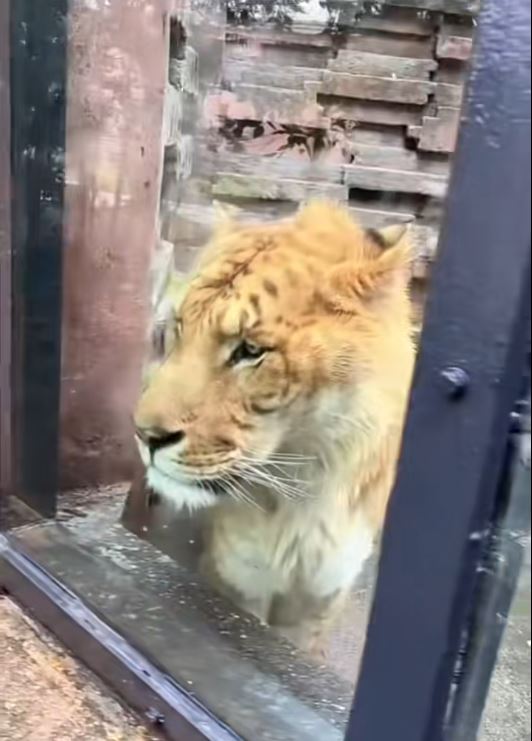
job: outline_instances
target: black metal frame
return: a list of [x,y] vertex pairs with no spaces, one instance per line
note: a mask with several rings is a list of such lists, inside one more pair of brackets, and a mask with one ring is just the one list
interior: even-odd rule
[[54,516],[58,483],[58,444],[60,397],[63,220],[67,54],[68,0],[51,0],[44,4],[36,4],[28,0],[12,0],[10,7],[11,172],[12,192],[11,204],[12,338],[12,367],[11,386],[12,414],[11,485],[24,502],[43,515]]
[[9,35],[10,8],[8,0],[0,0],[0,191],[0,527],[4,518],[6,498],[11,489],[12,465],[12,448],[11,361],[12,339],[11,326],[12,306],[11,301],[12,289],[11,200],[11,167],[10,162],[11,128],[10,124]]
[[39,621],[59,636],[62,642],[90,667],[100,674],[109,685],[126,698],[129,704],[139,712],[147,724],[175,739],[182,741],[237,741],[238,737],[180,689],[171,678],[164,674],[147,658],[140,653],[90,609],[73,593],[55,580],[29,558],[18,551],[6,537],[0,535],[0,577],[2,586],[20,602],[28,606]]
[[[455,687],[456,671],[467,659],[477,622],[474,599],[479,593],[478,568],[484,558],[506,488],[511,412],[523,392],[530,328],[530,6],[527,0],[507,0],[502,14],[499,0],[484,0],[473,72],[440,253],[428,309],[399,472],[383,542],[380,572],[365,655],[346,739],[357,741],[439,741],[455,738],[453,720],[459,717],[461,690]],[[48,155],[64,152],[65,0],[52,0],[36,11],[29,0],[12,0],[12,13],[12,169],[16,205],[13,209],[14,285],[15,313],[23,319],[17,330],[21,345],[15,347],[12,381],[21,380],[16,386],[17,448],[16,470],[31,472],[16,482],[26,500],[46,514],[54,513],[57,477],[58,407],[60,385],[62,168],[54,170]],[[0,545],[0,581],[99,672],[119,688],[136,707],[153,706],[153,723],[169,717],[165,729],[172,738],[218,738],[231,733],[215,720],[183,703],[184,694],[176,687],[170,699],[164,676],[138,656],[115,648],[121,640],[89,610],[3,539]],[[33,108],[45,112],[46,127],[27,114]],[[38,55],[21,54],[18,45],[25,40]],[[51,31],[58,42],[51,46],[44,40]],[[29,355],[42,358],[44,365],[27,362]],[[10,305],[4,294],[2,308]]]

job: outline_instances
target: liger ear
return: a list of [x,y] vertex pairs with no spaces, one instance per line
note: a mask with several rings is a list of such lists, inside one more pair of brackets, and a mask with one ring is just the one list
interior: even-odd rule
[[401,241],[407,236],[408,230],[408,224],[398,224],[384,227],[380,229],[371,229],[367,230],[367,234],[371,240],[372,240],[384,250],[386,250],[398,246]]
[[335,310],[344,313],[355,313],[364,306],[374,305],[387,298],[405,293],[411,272],[412,251],[408,236],[408,227],[403,225],[396,227],[387,227],[382,230],[369,232],[368,237],[380,249],[363,259],[344,261],[333,268],[324,284],[324,296],[327,304]]

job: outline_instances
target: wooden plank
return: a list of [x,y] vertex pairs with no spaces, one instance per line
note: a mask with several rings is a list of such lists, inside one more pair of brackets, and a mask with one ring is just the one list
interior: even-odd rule
[[251,199],[262,199],[267,200],[304,202],[311,198],[322,198],[338,202],[347,202],[347,190],[345,186],[326,182],[318,183],[293,179],[278,180],[259,176],[235,175],[231,173],[220,172],[216,175],[212,190],[212,195],[216,196]]
[[472,57],[473,43],[472,38],[445,33],[439,35],[437,44],[436,55],[439,59],[448,59],[462,61],[467,61]]
[[399,170],[415,171],[419,169],[418,154],[414,151],[410,151],[404,148],[352,143],[351,150],[354,157],[354,164],[366,167],[375,167]]
[[334,41],[331,34],[326,33],[320,34],[314,34],[294,33],[288,30],[278,31],[264,30],[256,25],[248,28],[240,27],[233,27],[229,26],[226,35],[226,43],[250,43],[254,45],[260,44],[267,46],[299,46],[315,48],[329,49],[334,46]]
[[437,82],[463,86],[467,83],[469,74],[469,66],[467,63],[456,60],[451,60],[441,59],[435,78]]
[[445,198],[447,191],[448,183],[447,178],[432,173],[418,172],[413,172],[355,165],[344,165],[346,186],[375,191],[386,191],[419,194],[439,198]]
[[255,223],[263,221],[272,221],[287,218],[297,211],[299,205],[293,201],[273,202],[261,199],[246,199],[244,208],[236,207],[230,197],[220,197],[214,201],[210,199],[207,203],[200,201],[186,201],[180,205],[178,218],[192,225],[201,230],[203,234],[209,234],[219,217],[218,205],[222,204],[234,206],[236,221],[244,223]]
[[248,62],[256,64],[270,63],[282,67],[297,66],[324,70],[330,58],[330,52],[327,48],[298,46],[294,47],[286,46],[268,46],[233,44],[228,43],[225,48],[224,65],[234,62]]
[[396,126],[415,126],[421,124],[422,116],[419,106],[359,100],[332,96],[318,95],[318,102],[322,107],[323,113],[327,118],[345,120],[361,123]]
[[418,159],[418,168],[420,171],[432,173],[439,175],[446,178],[450,177],[452,162],[452,158],[445,153],[436,153],[420,151],[416,152]]
[[295,89],[304,90],[306,84],[310,82],[320,82],[323,78],[323,71],[317,68],[293,66],[288,67],[270,63],[244,62],[231,60],[224,65],[223,76],[224,80],[229,83],[237,83],[257,85],[269,87],[278,87],[286,89]]
[[415,8],[422,10],[461,15],[463,14],[476,16],[480,12],[481,4],[481,0],[383,0],[383,4],[391,6]]
[[434,83],[415,80],[406,80],[358,75],[351,75],[325,71],[323,81],[320,87],[320,92],[327,95],[334,95],[374,101],[388,101],[398,103],[423,105],[427,103],[430,95],[435,89]]
[[240,98],[253,104],[258,110],[262,112],[274,110],[287,110],[294,111],[308,104],[309,100],[309,96],[306,90],[297,90],[261,85],[243,83],[234,85],[233,90]]
[[384,146],[403,149],[405,145],[405,132],[399,128],[392,128],[386,125],[382,126],[373,125],[367,126],[360,124],[347,133],[348,140],[356,144],[362,144]]
[[348,50],[340,50],[336,59],[331,60],[328,65],[328,69],[332,71],[356,75],[365,75],[395,79],[429,80],[430,74],[437,69],[438,63],[432,59],[419,59]]
[[423,130],[423,126],[421,125],[414,125],[408,127],[408,136],[413,139],[418,140],[418,145]]
[[323,117],[323,111],[317,103],[315,91],[310,89],[300,90],[277,88],[267,86],[244,84],[236,84],[232,89],[239,103],[227,112],[229,117],[239,121],[244,119],[290,124],[316,128],[330,128],[330,120]]
[[[481,6],[481,0],[381,0],[372,4],[377,6],[379,11],[390,9],[408,9],[414,13],[416,10],[423,11],[471,16],[479,13]],[[359,0],[335,0],[335,6],[340,7],[344,4],[349,7],[355,3],[360,4]]]
[[392,36],[391,34],[381,34],[377,32],[368,31],[349,34],[345,40],[345,48],[349,50],[400,57],[430,60],[434,60],[433,49],[433,39],[430,37],[424,38]]
[[403,34],[411,36],[418,36],[425,37],[429,36],[434,32],[436,24],[436,18],[428,14],[422,15],[412,8],[405,8],[383,7],[382,11],[377,15],[366,13],[359,17],[356,23],[356,29],[372,30],[384,33]]
[[236,175],[257,176],[280,179],[285,178],[303,181],[339,184],[343,183],[344,173],[341,165],[324,165],[306,158],[304,159],[288,152],[280,156],[266,156],[259,154],[245,154],[229,152],[211,152],[202,147],[198,155],[198,174],[207,178],[218,172],[228,172]]
[[419,135],[419,149],[430,152],[452,153],[455,151],[457,138],[460,124],[460,109],[440,107],[437,117],[424,117],[421,128],[416,130],[410,129],[411,136],[415,136]]
[[354,157],[354,164],[366,167],[372,167],[396,170],[404,170],[410,172],[425,172],[435,174],[441,177],[448,177],[450,166],[447,161],[431,159],[428,155],[404,148],[357,143],[352,143],[351,151]]
[[204,203],[192,204],[182,202],[168,225],[168,234],[167,238],[179,248],[174,252],[180,268],[190,264],[190,253],[182,253],[187,248],[197,248],[204,244],[210,236],[214,220],[214,213],[211,217],[212,207]]
[[445,107],[460,108],[462,104],[464,92],[464,87],[461,85],[455,85],[446,83],[438,82],[436,86],[435,96],[435,100],[438,105]]

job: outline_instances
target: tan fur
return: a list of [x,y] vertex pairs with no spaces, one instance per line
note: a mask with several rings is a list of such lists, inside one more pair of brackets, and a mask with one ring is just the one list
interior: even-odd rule
[[[213,583],[241,605],[265,621],[308,628],[312,642],[321,634],[352,585],[382,527],[395,472],[413,363],[408,282],[409,246],[401,228],[376,235],[361,230],[343,209],[326,203],[312,203],[290,222],[245,227],[227,219],[217,228],[176,311],[179,336],[146,388],[137,408],[136,423],[145,442],[152,433],[184,431],[185,438],[156,452],[150,464],[146,444],[138,440],[149,474],[162,495],[176,500],[180,506],[211,505],[203,568]],[[235,366],[229,358],[243,338],[267,350],[260,363]],[[222,480],[227,495],[206,494],[200,483],[208,479]]]

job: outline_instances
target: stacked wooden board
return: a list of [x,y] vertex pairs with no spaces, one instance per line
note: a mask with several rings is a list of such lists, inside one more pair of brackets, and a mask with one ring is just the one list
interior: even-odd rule
[[364,224],[372,226],[399,221],[411,222],[417,257],[413,277],[424,281],[435,254],[461,114],[462,99],[472,50],[478,0],[389,0],[385,2],[345,2],[352,16],[348,26],[317,28],[300,22],[279,27],[274,24],[227,25],[219,30],[225,44],[218,78],[213,78],[205,92],[205,117],[196,130],[192,168],[174,217],[166,221],[165,238],[177,246],[178,265],[187,266],[191,253],[206,239],[214,217],[216,200],[239,206],[243,219],[274,218],[288,214],[309,198],[322,197],[347,204]]

